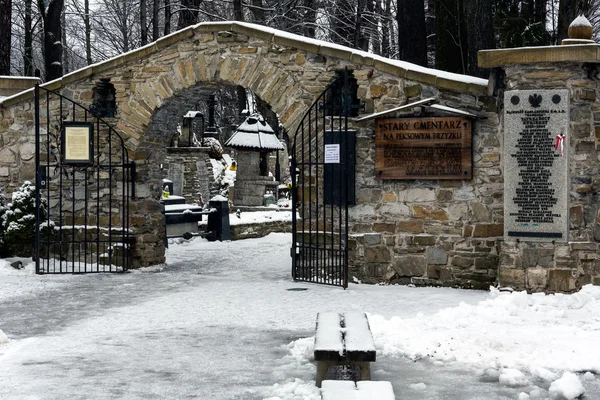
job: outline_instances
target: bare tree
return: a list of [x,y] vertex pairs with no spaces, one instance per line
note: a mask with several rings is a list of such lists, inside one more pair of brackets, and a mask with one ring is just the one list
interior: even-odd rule
[[164,0],[165,5],[164,8],[164,35],[168,35],[170,33],[171,25],[171,5],[170,0]]
[[494,40],[492,18],[492,0],[465,0],[465,13],[466,21],[477,21],[477,24],[466,24],[467,28],[468,47],[467,70],[468,74],[487,78],[488,72],[478,68],[477,61],[477,52],[481,50],[494,48]]
[[11,37],[12,1],[10,0],[0,0],[0,75],[10,75],[11,59]]
[[63,73],[62,56],[62,25],[61,16],[64,4],[64,0],[38,0],[38,7],[43,23],[43,36],[44,34],[43,46],[45,77],[47,81],[53,80],[61,77]]
[[196,24],[198,21],[199,10],[200,4],[202,0],[181,0],[181,7],[179,13],[179,17],[177,27],[178,30]]
[[148,43],[148,39],[147,28],[148,30],[147,21],[147,4],[146,0],[140,0],[140,27],[141,45],[143,46],[147,44]]
[[152,0],[152,40],[155,41],[159,39],[160,33],[159,35],[160,29],[159,22],[159,0]]

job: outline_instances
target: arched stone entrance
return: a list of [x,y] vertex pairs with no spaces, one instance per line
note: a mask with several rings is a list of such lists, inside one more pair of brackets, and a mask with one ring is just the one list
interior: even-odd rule
[[[131,225],[137,240],[134,255],[134,266],[144,266],[164,262],[164,229],[158,195],[164,173],[159,168],[170,139],[169,134],[157,135],[148,130],[154,116],[169,99],[199,84],[207,85],[214,84],[239,85],[249,89],[271,105],[287,131],[293,134],[306,110],[332,79],[336,72],[347,68],[353,71],[358,83],[358,97],[366,103],[367,111],[380,111],[405,102],[410,97],[436,94],[448,90],[470,99],[486,93],[486,81],[450,74],[440,74],[405,63],[386,59],[366,53],[250,24],[228,22],[200,24],[175,33],[144,47],[99,64],[69,74],[43,86],[61,93],[83,104],[92,104],[94,97],[94,88],[99,80],[108,78],[116,91],[117,114],[110,121],[121,132],[137,168],[136,199],[130,204]],[[15,151],[15,162],[2,171],[1,181],[11,187],[26,179],[34,179],[34,162],[19,153],[19,148],[33,142],[33,105],[32,92],[24,92],[0,104],[0,133],[6,145]]]

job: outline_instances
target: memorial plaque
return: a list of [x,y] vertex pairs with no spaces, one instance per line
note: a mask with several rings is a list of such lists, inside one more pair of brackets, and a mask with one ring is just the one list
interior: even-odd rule
[[93,164],[93,124],[84,122],[64,122],[63,124],[61,145],[63,162],[66,164]]
[[543,242],[557,241],[564,242],[568,240],[569,160],[569,90],[517,90],[505,92],[504,137],[504,240],[523,240]]
[[432,117],[430,118],[409,118],[381,119],[376,121],[376,173],[378,178],[385,179],[472,179],[471,120],[463,117]]

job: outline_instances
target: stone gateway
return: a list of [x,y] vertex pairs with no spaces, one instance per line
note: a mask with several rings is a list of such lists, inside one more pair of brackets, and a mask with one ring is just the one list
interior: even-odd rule
[[[492,69],[492,79],[487,80],[429,69],[247,23],[201,23],[163,38],[147,46],[75,72],[43,86],[90,106],[98,82],[109,79],[114,88],[115,115],[106,119],[118,129],[136,166],[136,198],[130,203],[130,226],[136,239],[133,251],[135,268],[164,262],[164,219],[159,201],[164,173],[161,169],[172,136],[152,127],[158,112],[181,94],[203,85],[239,85],[250,89],[271,106],[286,131],[293,135],[309,107],[339,71],[349,70],[356,80],[358,100],[366,105],[359,118],[397,108],[383,120],[349,118],[349,124],[356,141],[354,204],[349,210],[349,250],[350,280],[453,286],[485,289],[494,284],[532,291],[571,292],[588,283],[600,284],[600,212],[598,206],[600,139],[600,106],[597,83],[600,45],[595,44],[481,51],[479,55],[479,66]],[[35,180],[34,101],[31,89],[0,101],[0,180],[9,193],[25,180]],[[436,107],[401,107],[424,99],[435,99]],[[413,141],[433,144],[410,147],[398,143]],[[466,131],[463,116],[474,115]]]

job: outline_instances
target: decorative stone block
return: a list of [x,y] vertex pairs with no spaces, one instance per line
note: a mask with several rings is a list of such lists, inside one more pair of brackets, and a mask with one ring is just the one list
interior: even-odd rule
[[576,274],[574,274],[572,269],[555,269],[549,271],[548,282],[548,289],[554,292],[571,292],[579,289],[576,277]]
[[391,259],[390,251],[387,246],[380,245],[375,246],[366,246],[364,250],[364,255],[365,261],[369,262],[373,262],[382,263],[389,262]]
[[363,237],[364,244],[370,246],[380,244],[382,238],[381,234],[377,233],[372,233],[374,234],[365,234]]
[[427,270],[427,264],[425,256],[421,255],[404,255],[400,256],[395,256],[393,262],[393,268],[399,276],[404,277],[420,276],[424,276]]
[[525,276],[526,278],[525,270],[521,269],[509,268],[500,266],[498,272],[498,279],[500,286],[510,287],[516,290],[522,290],[526,287]]
[[440,249],[433,247],[428,247],[426,250],[426,255],[428,264],[442,265],[446,265],[448,260],[448,256],[446,252]]

